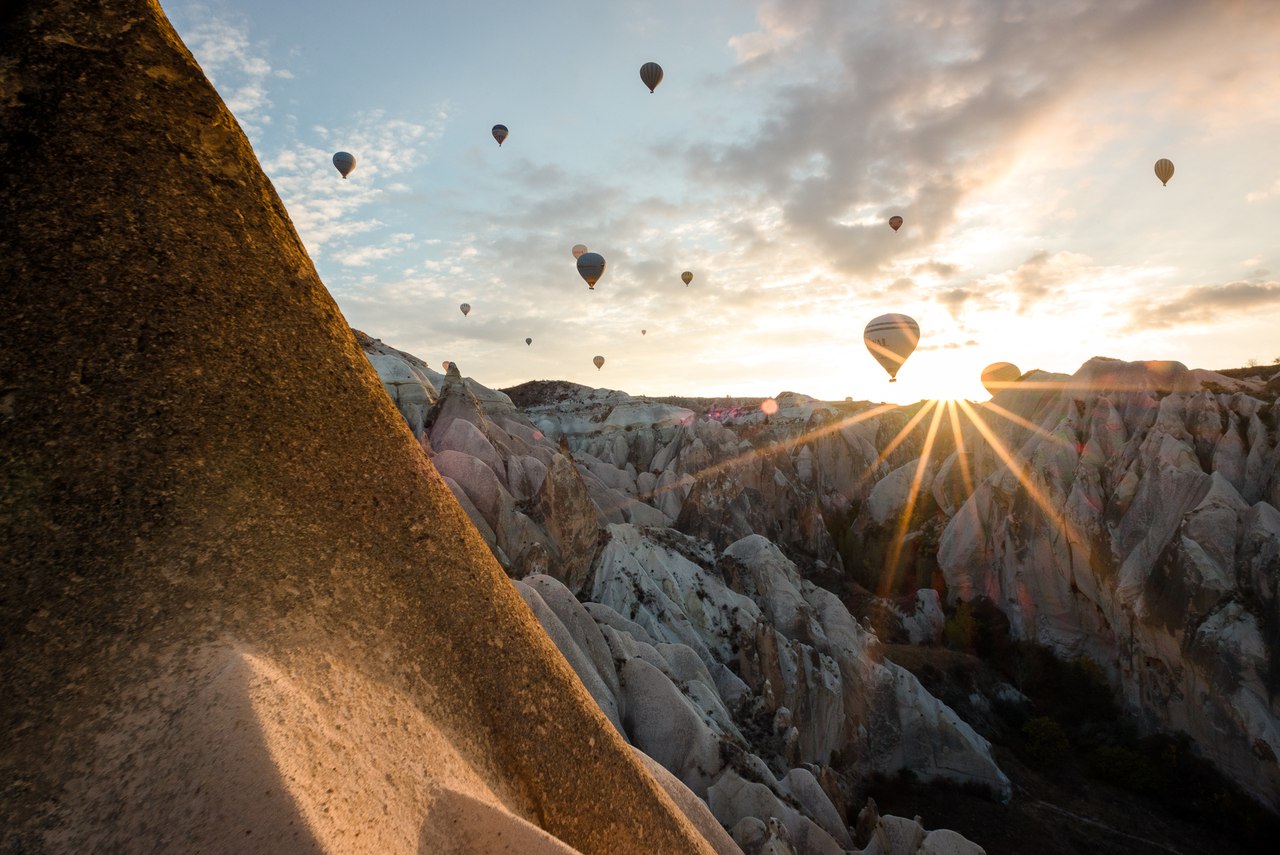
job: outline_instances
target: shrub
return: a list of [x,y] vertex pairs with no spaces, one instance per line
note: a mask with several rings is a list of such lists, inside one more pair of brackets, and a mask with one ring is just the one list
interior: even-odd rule
[[1027,756],[1036,763],[1043,765],[1060,765],[1067,757],[1070,747],[1066,734],[1060,724],[1051,718],[1040,716],[1029,720],[1022,726],[1022,732],[1026,740],[1025,748]]

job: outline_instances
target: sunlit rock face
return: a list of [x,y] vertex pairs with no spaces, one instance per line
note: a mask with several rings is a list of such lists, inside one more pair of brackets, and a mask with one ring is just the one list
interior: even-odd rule
[[[17,167],[0,173],[0,536],[0,848],[6,852],[531,852],[727,852],[706,838],[617,733],[521,600],[387,395],[399,385],[402,407],[425,418],[434,386],[446,400],[450,381],[381,360],[381,382],[317,275],[249,143],[156,4],[142,0],[8,2],[0,13],[0,151]],[[503,436],[472,425],[447,439],[479,453]],[[493,456],[473,459],[495,478]],[[528,463],[523,490],[539,479]]]
[[[687,535],[680,553],[701,568],[732,567],[731,551],[759,536],[792,564],[799,578],[845,594],[887,639],[921,642],[939,639],[943,621],[936,587],[955,598],[989,597],[1010,615],[1014,633],[1050,645],[1067,659],[1087,654],[1111,669],[1118,693],[1152,730],[1185,730],[1228,774],[1275,804],[1276,711],[1272,701],[1278,539],[1277,406],[1260,379],[1242,381],[1169,362],[1133,363],[1097,358],[1072,376],[1037,371],[974,412],[989,429],[980,432],[963,408],[955,413],[962,439],[958,445],[947,413],[928,446],[933,411],[815,402],[800,395],[780,394],[776,410],[721,401],[698,409],[565,384],[529,384],[510,393],[543,435],[573,457],[602,525],[669,526]],[[790,750],[814,763],[821,739],[840,727],[820,693],[802,702],[783,688],[779,708],[794,729]],[[772,636],[750,636],[738,649],[755,651],[733,675],[762,697],[778,693],[780,684],[762,678],[773,658]],[[908,568],[878,591],[849,594],[850,559],[869,566]],[[613,530],[579,593],[594,600],[627,585],[600,588],[598,575],[619,552]],[[646,547],[639,565],[661,575],[667,561]],[[703,639],[708,657],[727,665]],[[805,685],[822,685],[820,668]]]
[[[988,597],[1006,612],[1019,635],[1050,645],[1065,657],[1090,656],[1109,671],[1126,702],[1152,729],[1183,730],[1234,779],[1271,805],[1280,805],[1279,731],[1275,650],[1280,624],[1276,590],[1280,567],[1280,453],[1276,444],[1280,404],[1242,392],[1216,393],[1178,363],[1128,363],[1095,358],[1057,389],[1003,392],[981,414],[995,439],[989,443],[973,429],[966,435],[975,489],[953,515],[939,543],[938,558],[953,597]],[[1001,407],[1031,424],[1027,427],[998,414]],[[1018,465],[1010,466],[996,450],[1005,450]]]
[[546,576],[529,576],[516,585],[610,719],[636,747],[655,759],[709,805],[717,820],[730,829],[745,817],[780,817],[797,852],[844,851],[853,845],[842,794],[834,784],[833,755],[854,758],[859,774],[911,769],[923,777],[976,782],[1007,799],[1010,785],[995,764],[985,741],[903,670],[879,657],[877,640],[857,624],[833,594],[801,579],[794,565],[767,539],[753,534],[717,554],[708,543],[674,532],[611,524],[607,544],[593,568],[588,602],[580,603],[563,586]]
[[[678,406],[563,383],[526,385],[509,391],[526,413],[487,414],[465,378],[449,375],[423,421],[432,459],[548,633],[617,731],[703,801],[727,830],[750,850],[770,851],[749,818],[765,827],[772,817],[795,852],[846,851],[852,847],[850,785],[871,775],[909,768],[919,776],[979,784],[1004,799],[1010,788],[984,741],[904,671],[881,659],[877,639],[857,623],[836,595],[806,579],[789,555],[810,558],[822,548],[839,565],[826,531],[819,493],[870,491],[873,483],[857,484],[859,463],[876,471],[875,425],[831,427],[833,408],[795,395],[784,409],[793,419],[740,412],[726,424]],[[942,627],[938,597],[930,590],[897,616],[922,640]],[[821,428],[806,446],[788,442],[807,428]],[[808,520],[796,518],[796,506],[811,508]],[[381,354],[366,346],[371,363]]]

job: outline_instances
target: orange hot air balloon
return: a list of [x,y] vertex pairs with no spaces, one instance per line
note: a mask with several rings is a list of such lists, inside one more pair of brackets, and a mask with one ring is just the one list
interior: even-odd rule
[[895,215],[889,219],[889,225],[895,232],[898,231],[903,224],[903,217]]
[[1013,384],[1021,377],[1021,370],[1015,365],[1008,362],[997,362],[987,366],[981,373],[981,381],[984,387],[993,396]]
[[593,358],[593,362],[599,371],[605,362],[605,357],[598,355]]
[[1155,173],[1159,180],[1161,180],[1163,186],[1167,186],[1168,181],[1171,179],[1174,173],[1174,164],[1169,159],[1163,158],[1155,162],[1154,169]]
[[588,251],[588,247],[583,244],[577,244],[573,246],[572,251],[575,260],[579,258]]

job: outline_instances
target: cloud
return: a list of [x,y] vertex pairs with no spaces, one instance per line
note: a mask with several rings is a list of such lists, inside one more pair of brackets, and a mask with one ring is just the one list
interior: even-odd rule
[[[775,204],[782,212],[780,239],[808,242],[840,274],[870,278],[949,233],[966,202],[1007,172],[1033,138],[1040,149],[1059,147],[1072,157],[1115,136],[1085,104],[1105,93],[1143,93],[1149,106],[1176,104],[1179,93],[1166,91],[1169,64],[1194,70],[1185,76],[1188,88],[1201,78],[1230,79],[1233,88],[1253,88],[1244,79],[1268,81],[1266,37],[1246,39],[1251,62],[1246,73],[1237,70],[1230,57],[1251,19],[1216,5],[1187,0],[938,3],[928,0],[849,3],[845,0],[766,0],[758,5],[758,29],[728,39],[740,63],[733,76],[740,87],[751,86],[766,107],[765,118],[724,146],[696,146],[686,152],[691,172],[706,180],[751,191],[757,205]],[[885,239],[884,221],[890,213],[902,214],[910,225],[893,242]],[[1266,11],[1261,33],[1278,17]]]
[[1280,179],[1277,179],[1271,186],[1264,190],[1260,191],[1254,191],[1247,194],[1245,198],[1246,202],[1251,203],[1262,202],[1280,195]]
[[182,30],[184,41],[210,80],[218,89],[228,107],[251,136],[270,123],[273,103],[266,85],[270,78],[292,79],[293,75],[286,69],[274,69],[265,55],[265,47],[250,40],[246,23],[212,17],[204,8],[185,8],[186,14],[197,19]]
[[[314,257],[332,256],[347,267],[389,257],[404,248],[394,234],[386,245],[370,245],[369,234],[379,232],[386,224],[381,218],[362,214],[366,210],[386,211],[396,195],[408,195],[411,185],[397,178],[408,174],[428,160],[428,149],[442,134],[448,118],[447,110],[439,109],[431,122],[412,122],[387,116],[379,109],[358,114],[341,127],[312,127],[310,141],[292,140],[288,145],[261,154],[262,163],[286,206],[302,240]],[[348,150],[357,156],[357,167],[348,180],[341,180],[329,161],[336,150]]]
[[1234,281],[1225,284],[1197,286],[1184,289],[1176,298],[1160,303],[1138,307],[1133,310],[1133,320],[1149,327],[1168,327],[1187,324],[1212,324],[1235,319],[1246,313],[1280,310],[1280,281]]

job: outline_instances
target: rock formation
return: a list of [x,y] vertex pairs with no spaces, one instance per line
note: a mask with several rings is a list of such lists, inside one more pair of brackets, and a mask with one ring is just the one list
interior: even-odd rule
[[1016,633],[1051,646],[1068,659],[1087,655],[1105,668],[1128,706],[1152,729],[1185,731],[1232,778],[1272,807],[1280,807],[1280,721],[1277,704],[1280,602],[1275,595],[1280,574],[1280,466],[1280,403],[1245,392],[1209,391],[1222,375],[1204,378],[1176,363],[1131,363],[1094,358],[1057,389],[1001,392],[984,415],[995,441],[970,431],[972,494],[954,512],[940,540],[938,560],[955,597],[987,597],[1007,614]]
[[[0,538],[2,585],[0,847],[7,851],[334,851],[711,852],[709,844],[611,726],[526,607],[388,399],[315,271],[244,136],[154,2],[135,0],[18,2],[0,12],[0,152],[14,167],[0,175],[0,402]],[[410,374],[399,401],[430,401],[429,385]],[[467,449],[477,438],[462,431],[447,440]]]
[[[762,456],[724,424],[699,419],[688,409],[563,383],[543,390],[544,402],[513,415],[504,397],[459,376],[446,379],[423,423],[436,464],[546,630],[619,733],[707,803],[716,819],[748,850],[766,845],[753,832],[777,820],[795,852],[840,852],[854,847],[848,801],[851,783],[909,768],[919,776],[979,784],[1005,799],[1010,791],[984,740],[902,669],[882,659],[876,638],[857,623],[837,596],[803,577],[795,563],[759,527],[805,554],[814,541],[800,528],[780,528],[752,510],[767,507],[784,519],[793,500],[816,504],[814,491],[798,482],[786,448],[768,443]],[[386,363],[383,348],[357,333],[385,382],[408,369]],[[699,488],[715,506],[728,494],[744,513],[733,523],[694,500]],[[903,620],[942,620],[936,595],[921,591],[923,606]],[[753,493],[746,500],[737,472],[749,469]],[[514,399],[530,404],[531,388],[511,390]]]

